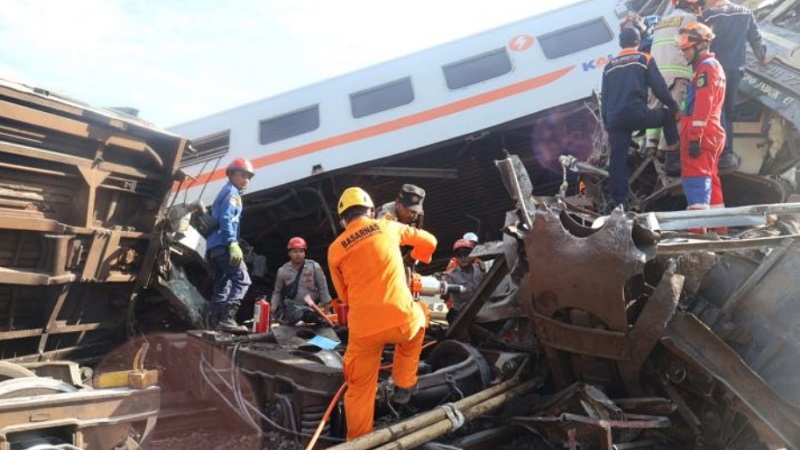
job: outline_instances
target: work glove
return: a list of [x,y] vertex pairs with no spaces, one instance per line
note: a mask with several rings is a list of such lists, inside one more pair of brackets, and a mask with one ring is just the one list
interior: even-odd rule
[[692,158],[698,158],[700,155],[701,149],[700,142],[698,141],[690,141],[689,143],[688,150],[689,156]]
[[229,244],[229,262],[230,266],[235,267],[239,267],[243,260],[243,253],[237,241]]

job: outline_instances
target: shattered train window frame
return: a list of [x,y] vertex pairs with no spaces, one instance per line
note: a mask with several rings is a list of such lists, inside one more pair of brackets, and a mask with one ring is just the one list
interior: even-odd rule
[[227,154],[230,148],[230,130],[226,130],[192,140],[190,150],[195,152],[191,154],[185,153],[180,163],[181,168],[219,158]]

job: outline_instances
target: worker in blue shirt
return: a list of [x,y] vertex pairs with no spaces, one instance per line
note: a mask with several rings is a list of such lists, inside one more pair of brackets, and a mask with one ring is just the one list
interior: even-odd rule
[[207,259],[212,269],[214,278],[209,325],[211,329],[234,333],[247,333],[247,328],[236,324],[236,314],[251,282],[239,243],[239,234],[242,205],[241,195],[245,190],[254,174],[253,165],[242,157],[234,159],[225,169],[229,180],[217,195],[211,208],[211,214],[220,226],[207,238]]
[[[611,206],[625,205],[628,197],[628,151],[631,141],[631,136],[634,131],[663,126],[664,135],[668,148],[677,148],[679,136],[676,123],[679,113],[679,107],[672,97],[658,68],[651,56],[637,50],[640,43],[640,33],[634,28],[624,28],[620,33],[619,42],[623,49],[620,54],[612,58],[604,68],[602,83],[601,102],[601,113],[608,136],[610,151],[609,169],[611,194],[613,202]],[[648,107],[649,89],[665,106],[652,109]]]
[[767,61],[766,46],[752,12],[745,7],[725,0],[708,0],[700,18],[702,22],[711,27],[715,36],[710,49],[723,68],[726,80],[726,91],[723,109],[723,124],[726,134],[725,146],[719,161],[719,170],[723,173],[732,171],[738,168],[738,159],[732,149],[733,131],[733,121],[735,117],[735,108],[739,86],[743,77],[743,68],[745,61],[746,44],[749,43],[757,60],[764,65]]

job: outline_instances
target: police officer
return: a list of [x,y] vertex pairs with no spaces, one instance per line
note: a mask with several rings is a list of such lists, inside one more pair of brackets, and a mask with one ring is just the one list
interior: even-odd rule
[[407,225],[422,228],[423,216],[424,216],[423,203],[426,193],[424,189],[412,184],[404,184],[401,189],[395,201],[386,203],[382,205],[377,209],[375,214],[376,218],[385,218],[389,220],[395,220]]
[[712,29],[716,37],[712,42],[710,51],[714,53],[724,72],[727,86],[723,112],[723,123],[726,133],[725,147],[719,162],[719,169],[724,172],[729,172],[738,168],[738,159],[733,151],[732,145],[733,135],[733,120],[735,116],[735,108],[739,86],[743,77],[743,68],[745,61],[745,47],[748,42],[757,60],[762,64],[766,63],[767,56],[765,43],[761,35],[756,21],[751,11],[745,7],[725,0],[708,0],[706,8],[702,11],[701,20]]
[[[679,106],[683,103],[693,72],[689,63],[685,61],[679,48],[675,45],[676,39],[680,33],[680,29],[696,21],[704,0],[670,0],[675,9],[671,13],[661,19],[654,27],[651,55],[658,65],[658,69],[663,77],[672,97]],[[647,148],[666,150],[665,140],[661,136],[661,130],[657,128],[650,128],[647,132]],[[666,152],[666,170],[669,175],[680,176],[680,163],[677,151]],[[658,108],[664,105],[651,93],[649,104],[649,108]]]
[[714,34],[708,26],[698,23],[693,23],[682,29],[677,42],[686,60],[693,66],[694,74],[687,97],[685,113],[681,121],[681,169],[685,196],[690,210],[704,209],[723,206],[724,202],[718,171],[718,161],[725,143],[725,130],[722,124],[722,112],[726,89],[725,70],[708,49],[714,38]]
[[209,325],[212,329],[236,333],[247,332],[247,328],[237,324],[235,318],[240,305],[251,283],[247,268],[244,262],[243,253],[239,245],[239,238],[242,203],[241,197],[254,173],[253,165],[244,158],[239,157],[234,159],[225,169],[229,180],[216,196],[211,208],[211,215],[219,224],[218,228],[210,234],[207,240],[207,259],[212,269],[214,278]]
[[[676,118],[678,114],[678,105],[671,96],[655,62],[650,55],[636,51],[640,41],[639,32],[633,28],[625,28],[620,33],[620,45],[623,49],[619,55],[612,58],[604,68],[602,84],[601,112],[605,128],[608,133],[610,152],[610,179],[612,199],[615,205],[625,204],[628,196],[628,151],[632,132],[652,127],[663,127],[667,145],[674,147],[678,142],[678,133],[676,125]],[[648,109],[648,89],[652,89],[653,93],[667,108]]]
[[301,320],[308,323],[320,323],[320,319],[317,315],[306,303],[304,299],[307,295],[317,304],[326,305],[330,303],[331,299],[328,289],[326,277],[320,264],[313,260],[306,258],[307,242],[301,237],[293,237],[288,241],[287,248],[289,261],[277,270],[276,281],[271,299],[271,308],[275,311],[284,310],[284,323],[294,324]]
[[470,253],[474,249],[474,245],[471,241],[462,238],[456,241],[453,246],[453,253],[454,257],[457,261],[457,266],[445,272],[443,280],[451,284],[460,285],[464,287],[464,291],[460,293],[450,293],[445,296],[448,304],[448,311],[446,318],[449,324],[452,324],[459,312],[476,290],[483,278],[484,273],[480,268],[476,258],[470,258]]
[[386,219],[374,220],[374,205],[368,194],[360,188],[352,187],[343,191],[338,204],[338,212],[346,228],[329,247],[328,256],[331,278],[339,298],[349,306],[349,341],[344,357],[344,374],[348,387],[344,399],[348,441],[372,432],[379,367],[384,346],[394,342],[395,348],[392,370],[392,379],[396,387],[391,398],[396,403],[408,403],[417,381],[417,373],[426,320],[423,307],[415,301],[407,284],[401,255],[398,249],[400,245],[413,246],[411,257],[429,263],[436,246],[436,238],[426,231]]

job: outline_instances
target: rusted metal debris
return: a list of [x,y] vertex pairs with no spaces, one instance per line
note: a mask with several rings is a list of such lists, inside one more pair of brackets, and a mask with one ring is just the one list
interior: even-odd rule
[[[160,406],[160,388],[150,385],[154,373],[141,370],[140,388],[92,389],[91,371],[78,366],[94,366],[126,339],[137,317],[136,297],[148,281],[162,244],[150,234],[163,219],[163,205],[187,142],[183,138],[155,129],[143,121],[115,112],[97,109],[21,85],[2,81],[0,90],[0,314],[0,449],[27,448],[47,442],[53,445],[69,444],[82,448],[110,449],[120,445],[134,446],[151,432]],[[142,426],[137,439],[130,433],[135,426]],[[123,363],[131,370],[129,359]]]

